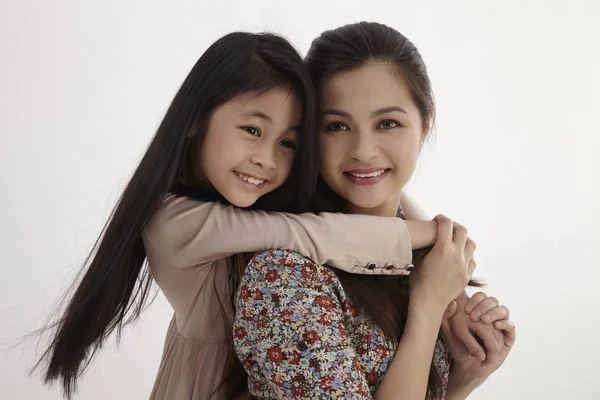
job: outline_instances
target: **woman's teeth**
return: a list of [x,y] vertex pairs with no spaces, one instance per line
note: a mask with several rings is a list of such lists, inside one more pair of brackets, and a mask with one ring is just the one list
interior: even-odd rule
[[266,181],[244,175],[240,173],[236,172],[236,175],[245,181],[255,185],[257,186],[262,184]]
[[383,169],[381,170],[366,174],[358,174],[351,172],[347,172],[351,175],[355,177],[364,178],[370,178],[379,176],[385,172],[387,170]]

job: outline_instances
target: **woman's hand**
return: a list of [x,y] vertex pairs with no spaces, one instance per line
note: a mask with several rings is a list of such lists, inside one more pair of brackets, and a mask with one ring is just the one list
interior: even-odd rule
[[499,301],[494,297],[489,297],[483,292],[477,292],[470,298],[465,306],[465,312],[471,316],[471,320],[475,322],[481,321],[485,324],[491,324],[497,320],[508,319],[509,315],[509,311],[507,307],[499,304]]
[[503,336],[503,346],[501,350],[496,352],[489,352],[486,358],[483,362],[472,356],[470,352],[456,336],[452,331],[449,320],[444,319],[442,323],[441,330],[453,360],[446,400],[459,400],[466,399],[469,394],[479,386],[494,372],[501,366],[510,352],[516,340],[515,327],[513,322],[505,319],[494,322],[493,326],[502,332]]
[[436,242],[432,249],[423,259],[419,265],[411,274],[411,302],[425,302],[434,306],[436,310],[441,310],[440,315],[453,300],[459,296],[466,286],[475,268],[475,263],[472,258],[475,248],[475,243],[467,237],[467,230],[459,224],[453,222],[443,215],[439,215],[434,219],[437,223],[437,237]]
[[489,297],[483,292],[478,292],[470,298],[465,292],[455,301],[450,304],[445,314],[445,318],[449,318],[449,324],[454,336],[458,338],[467,349],[472,356],[483,362],[486,358],[486,354],[501,351],[504,346],[504,336],[503,332],[494,327],[493,323],[497,321],[508,320],[510,315],[509,308],[499,304],[497,299],[493,297]]

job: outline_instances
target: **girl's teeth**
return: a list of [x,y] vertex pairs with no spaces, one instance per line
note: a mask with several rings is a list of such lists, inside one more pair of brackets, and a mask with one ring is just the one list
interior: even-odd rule
[[357,174],[350,172],[351,175],[356,177],[363,178],[368,178],[380,176],[386,170],[380,170],[375,172],[367,174]]
[[265,180],[261,180],[246,176],[239,173],[237,173],[238,176],[245,181],[258,186],[265,182],[263,181]]

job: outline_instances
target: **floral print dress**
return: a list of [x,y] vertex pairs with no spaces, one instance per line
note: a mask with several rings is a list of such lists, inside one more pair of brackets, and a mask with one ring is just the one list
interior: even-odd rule
[[[337,277],[328,267],[317,265],[297,253],[283,250],[269,250],[256,255],[248,265],[241,282],[236,302],[237,309],[234,325],[234,341],[236,352],[248,374],[248,383],[251,394],[262,399],[371,399],[393,359],[397,346],[386,338],[381,329],[375,325],[369,316],[363,313],[350,301]],[[449,354],[441,338],[435,346],[434,362],[442,380],[442,399],[448,381],[450,361]]]

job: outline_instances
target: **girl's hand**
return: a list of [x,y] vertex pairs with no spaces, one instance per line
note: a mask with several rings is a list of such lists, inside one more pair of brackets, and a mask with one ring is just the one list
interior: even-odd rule
[[467,237],[467,230],[459,224],[453,222],[443,215],[438,215],[435,219],[438,229],[436,242],[432,249],[424,258],[411,275],[411,301],[428,302],[443,312],[446,308],[465,288],[475,268],[475,263],[472,258],[475,248],[475,243]]

